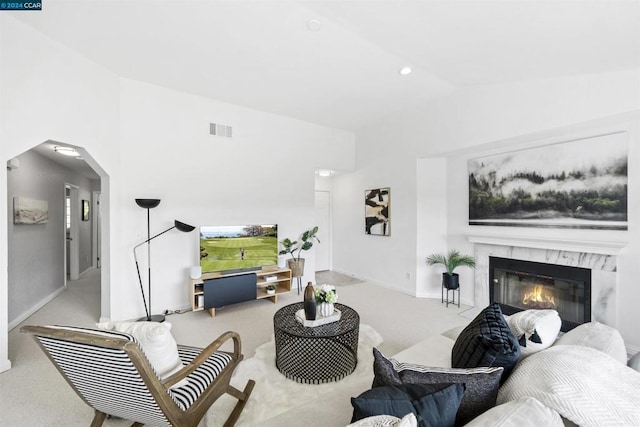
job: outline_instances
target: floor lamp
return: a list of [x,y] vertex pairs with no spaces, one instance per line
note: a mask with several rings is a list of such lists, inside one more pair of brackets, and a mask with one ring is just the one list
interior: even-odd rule
[[[166,233],[174,228],[183,232],[191,232],[196,227],[175,220],[173,226],[153,236],[150,236],[150,209],[157,207],[160,203],[160,199],[135,199],[136,203],[141,207],[147,210],[147,239],[134,247],[133,251],[138,278],[145,309],[146,316],[138,320],[147,321],[163,322],[165,319],[165,315],[151,315],[151,269],[150,246],[150,241]],[[147,244],[148,253],[147,257],[148,267],[148,305],[145,295],[136,252],[137,248],[144,244]]]

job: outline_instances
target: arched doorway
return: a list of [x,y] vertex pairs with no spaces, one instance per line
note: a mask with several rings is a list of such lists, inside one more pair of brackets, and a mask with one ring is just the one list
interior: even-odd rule
[[[67,215],[72,214],[78,227],[75,233],[77,254],[75,269],[79,276],[91,269],[100,268],[96,275],[100,288],[95,313],[96,322],[110,316],[110,305],[109,266],[108,251],[101,249],[108,245],[109,227],[109,177],[96,161],[84,148],[49,140],[30,149],[10,160],[7,164],[7,226],[7,245],[8,297],[3,304],[7,304],[8,322],[7,329],[0,332],[3,336],[34,312],[45,305],[66,288],[66,277]],[[19,197],[37,201],[47,209],[46,220],[35,224],[15,224],[13,201]],[[76,156],[64,156],[55,147],[65,147],[75,150]],[[67,207],[67,188],[76,195],[70,199]],[[93,199],[99,196],[100,202]]]

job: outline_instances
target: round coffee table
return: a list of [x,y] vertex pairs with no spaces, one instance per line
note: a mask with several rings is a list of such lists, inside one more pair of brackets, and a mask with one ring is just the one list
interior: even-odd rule
[[306,327],[294,317],[298,310],[303,309],[303,302],[285,306],[277,311],[274,316],[274,328],[276,355],[276,366],[280,372],[288,378],[301,383],[317,384],[337,381],[352,373],[357,365],[357,358],[359,327],[360,322],[358,313],[346,305],[340,304],[335,304],[335,308],[341,311],[341,317],[338,321],[315,327]]

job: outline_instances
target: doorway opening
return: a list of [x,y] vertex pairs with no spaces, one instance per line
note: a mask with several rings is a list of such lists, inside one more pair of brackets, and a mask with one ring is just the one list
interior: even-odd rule
[[[0,331],[4,335],[52,301],[66,289],[69,281],[91,282],[94,290],[94,304],[90,304],[91,317],[97,321],[110,318],[109,259],[102,256],[102,247],[108,243],[109,227],[108,216],[103,213],[108,208],[109,178],[106,173],[84,148],[49,140],[29,149],[11,160],[12,168],[7,168],[7,195],[18,196],[45,202],[48,212],[47,221],[34,225],[14,224],[12,215],[8,215],[8,253],[7,257],[8,283],[7,313],[8,317],[7,329]],[[74,157],[60,155],[60,146],[68,147],[77,153]]]

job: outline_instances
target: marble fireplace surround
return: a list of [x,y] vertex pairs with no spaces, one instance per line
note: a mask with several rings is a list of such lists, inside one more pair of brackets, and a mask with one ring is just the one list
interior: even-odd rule
[[591,311],[592,321],[598,321],[613,327],[617,327],[616,311],[617,255],[627,243],[613,242],[598,242],[572,241],[544,238],[537,238],[513,236],[499,236],[469,235],[468,240],[475,245],[474,254],[476,258],[474,300],[475,307],[486,307],[489,303],[489,260],[490,256],[585,268],[592,269],[592,304]]

